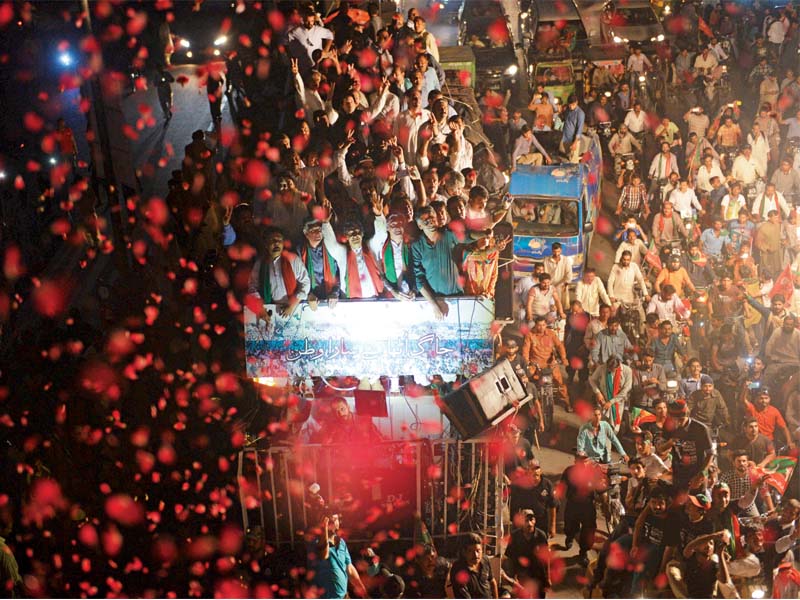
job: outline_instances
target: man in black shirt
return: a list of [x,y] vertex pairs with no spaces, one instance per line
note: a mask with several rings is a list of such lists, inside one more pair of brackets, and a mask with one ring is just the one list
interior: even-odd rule
[[426,544],[413,562],[409,563],[408,567],[404,576],[405,588],[403,597],[415,599],[432,598],[445,598],[450,566],[449,562],[438,555],[434,545]]
[[[666,547],[663,560],[667,567],[668,578],[672,578],[676,568],[679,568],[683,558],[683,551],[690,542],[697,537],[708,534],[713,533],[713,525],[710,520],[706,518],[706,513],[711,507],[711,500],[704,494],[688,495],[687,500],[682,509],[676,509],[670,513],[670,523],[675,525],[668,528],[666,538]],[[671,580],[670,585],[674,585]]]
[[[723,530],[695,538],[685,549],[684,554],[686,561],[683,569],[686,586],[689,598],[709,598],[714,597],[718,583],[732,587],[727,565],[729,558],[725,549],[730,537],[728,530]],[[713,555],[717,553],[718,561],[713,560]]]
[[453,565],[450,571],[450,577],[454,598],[482,598],[486,599],[498,597],[498,589],[497,582],[494,578],[489,560],[483,556],[483,544],[481,538],[475,534],[468,534],[460,558]]
[[508,578],[514,583],[521,585],[525,591],[524,597],[531,598],[544,598],[546,589],[550,587],[547,559],[548,546],[547,535],[540,529],[536,527],[537,519],[532,509],[525,509],[516,515],[522,520],[518,528],[512,533],[509,544],[506,549],[505,555],[508,560]]
[[736,438],[733,444],[732,450],[737,450],[742,449],[746,451],[748,457],[756,467],[763,467],[769,462],[775,458],[776,454],[773,442],[767,437],[760,433],[758,425],[758,420],[751,416],[745,419],[743,426],[744,435]]
[[566,500],[564,517],[565,525],[565,549],[570,550],[575,536],[579,538],[580,551],[579,556],[579,563],[584,567],[588,565],[588,559],[587,552],[593,545],[596,526],[596,511],[594,503],[595,491],[600,485],[600,472],[593,464],[588,461],[585,453],[581,451],[576,451],[574,464],[566,468],[562,474],[559,487],[563,486],[564,496]]
[[558,504],[555,498],[553,485],[548,479],[544,478],[540,464],[535,460],[531,460],[525,472],[518,472],[516,477],[511,477],[511,482],[509,504],[510,514],[515,515],[525,509],[531,509],[535,516],[537,526],[551,538],[555,536],[556,528],[556,512]]
[[689,482],[694,476],[708,467],[714,457],[710,432],[704,424],[689,417],[687,404],[682,398],[668,405],[669,419],[665,427],[666,441],[657,448],[659,454],[668,450],[672,453],[673,485],[678,490],[688,490]]

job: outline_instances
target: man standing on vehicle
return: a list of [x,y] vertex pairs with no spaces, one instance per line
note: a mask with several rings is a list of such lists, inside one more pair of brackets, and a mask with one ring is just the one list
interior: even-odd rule
[[567,104],[567,109],[564,114],[563,119],[562,139],[560,145],[560,152],[564,155],[568,157],[569,162],[576,163],[580,161],[583,131],[585,120],[585,113],[579,106],[577,97],[574,93],[568,97]]
[[708,468],[713,459],[714,454],[710,432],[704,424],[691,418],[688,406],[682,398],[668,405],[669,418],[673,421],[674,427],[670,430],[665,429],[667,440],[656,449],[659,454],[670,451],[672,455],[673,485],[678,490],[687,490],[691,479],[700,472]]
[[597,404],[602,407],[604,416],[608,419],[615,431],[619,431],[623,412],[632,387],[632,371],[630,367],[621,363],[620,359],[616,356],[611,356],[605,363],[598,366],[590,377],[589,382],[594,393]]
[[561,372],[560,365],[553,360],[558,357],[563,364],[567,364],[566,352],[563,344],[553,330],[547,328],[545,317],[536,317],[532,330],[526,334],[523,342],[522,355],[529,366],[541,369],[551,368],[554,383],[558,385],[561,396],[568,409],[570,408],[569,394]]

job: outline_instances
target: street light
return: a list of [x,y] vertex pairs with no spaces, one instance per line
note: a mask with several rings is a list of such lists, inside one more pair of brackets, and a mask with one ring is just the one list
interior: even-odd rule
[[60,52],[58,58],[59,62],[65,67],[70,67],[73,63],[73,59],[70,53],[66,52]]

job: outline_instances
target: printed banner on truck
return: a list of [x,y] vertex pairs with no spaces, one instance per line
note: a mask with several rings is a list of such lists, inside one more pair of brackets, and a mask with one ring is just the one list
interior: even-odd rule
[[467,297],[447,298],[448,314],[438,321],[430,304],[426,300],[406,301],[339,301],[333,309],[321,302],[315,312],[304,303],[289,319],[280,316],[275,306],[266,305],[272,316],[268,325],[253,313],[245,308],[245,347],[248,377],[355,376],[359,377],[402,376],[410,375],[422,377],[457,374],[476,375],[492,366],[492,323],[494,319],[494,304],[492,300]]

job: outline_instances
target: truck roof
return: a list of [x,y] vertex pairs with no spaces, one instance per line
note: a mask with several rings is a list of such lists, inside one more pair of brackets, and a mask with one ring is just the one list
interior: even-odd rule
[[580,164],[565,163],[557,165],[541,166],[537,167],[529,165],[519,165],[511,177],[509,189],[509,194],[517,196],[531,195],[558,198],[579,198],[581,194],[581,185],[585,170]]

